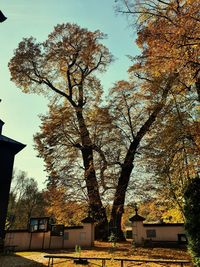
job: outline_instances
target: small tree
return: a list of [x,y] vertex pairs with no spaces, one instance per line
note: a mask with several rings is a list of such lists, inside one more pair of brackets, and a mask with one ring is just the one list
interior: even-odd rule
[[39,191],[37,183],[34,178],[30,178],[26,172],[22,171],[18,171],[18,172],[14,174],[13,178],[12,183],[10,194],[8,210],[8,222],[7,226],[11,229],[26,229],[29,218],[33,216],[36,217],[40,216],[44,216],[45,213],[46,201],[44,197],[43,192]]
[[185,224],[185,228],[188,240],[188,247],[193,259],[194,265],[195,266],[199,267],[200,265],[200,226],[199,228],[200,222],[200,178],[198,177],[197,177],[191,181],[187,187],[185,191],[184,197],[185,199],[185,204],[184,209],[186,222]]

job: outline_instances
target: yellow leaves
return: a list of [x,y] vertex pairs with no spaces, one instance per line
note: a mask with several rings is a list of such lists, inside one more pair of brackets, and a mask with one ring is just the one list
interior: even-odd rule
[[170,208],[164,212],[162,216],[163,221],[166,223],[183,223],[184,221],[183,215],[178,208]]
[[113,89],[112,87],[111,93],[118,92],[128,91],[134,88],[134,84],[133,82],[129,82],[124,80],[121,80],[115,83]]
[[141,69],[142,69],[142,67],[140,63],[137,63],[133,64],[130,68],[129,66],[128,72],[131,73],[135,71],[137,71]]
[[112,60],[112,56],[107,48],[100,42],[106,36],[99,31],[92,32],[75,24],[66,23],[58,25],[55,27],[53,32],[49,34],[47,40],[42,43],[37,43],[35,39],[31,37],[23,40],[15,51],[15,53],[9,64],[9,68],[11,73],[11,78],[24,92],[43,93],[43,94],[51,92],[61,96],[65,96],[67,90],[71,98],[73,96],[75,100],[77,91],[78,90],[71,90],[80,86],[87,86],[86,78],[93,76],[93,74],[98,71],[105,71],[107,66]]
[[149,12],[148,13],[148,9],[142,6],[141,7],[139,11],[140,12],[139,21],[137,22],[141,23],[145,23],[151,16]]
[[[138,62],[128,70],[131,72],[142,70],[151,74],[158,78],[161,75],[165,75],[172,72],[178,72],[183,86],[183,83],[189,86],[193,80],[198,69],[197,65],[200,63],[199,57],[200,47],[199,37],[200,33],[200,23],[199,16],[200,6],[199,1],[190,0],[182,2],[172,1],[163,8],[156,2],[153,4],[152,9],[143,2],[139,3],[138,8],[140,18],[145,18],[144,21],[140,21],[141,28],[138,34],[137,43],[143,50],[142,55],[138,58]],[[152,14],[149,16],[145,14]]]
[[193,4],[193,3],[198,1],[195,0],[185,0],[187,6],[188,5]]

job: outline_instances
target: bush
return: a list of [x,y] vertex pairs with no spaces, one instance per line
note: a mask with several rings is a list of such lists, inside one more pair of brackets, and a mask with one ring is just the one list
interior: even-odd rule
[[184,208],[184,212],[186,221],[185,226],[186,233],[188,240],[188,247],[192,257],[193,258],[194,266],[199,267],[200,267],[200,178],[195,178],[187,187],[184,194],[185,203]]

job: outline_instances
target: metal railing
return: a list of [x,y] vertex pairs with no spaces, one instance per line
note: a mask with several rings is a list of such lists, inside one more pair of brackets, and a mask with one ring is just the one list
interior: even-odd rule
[[89,264],[89,261],[93,260],[97,261],[101,261],[102,267],[106,267],[106,261],[115,261],[120,263],[120,267],[124,267],[125,266],[125,262],[138,263],[148,263],[167,264],[167,266],[176,265],[180,266],[181,267],[188,266],[192,266],[192,265],[191,261],[187,260],[178,260],[158,259],[139,259],[119,258],[111,258],[101,257],[103,258],[97,257],[77,257],[73,256],[55,255],[46,255],[43,257],[48,258],[48,267],[51,267],[55,265],[54,259],[63,259],[76,261],[76,263],[81,263],[85,265]]

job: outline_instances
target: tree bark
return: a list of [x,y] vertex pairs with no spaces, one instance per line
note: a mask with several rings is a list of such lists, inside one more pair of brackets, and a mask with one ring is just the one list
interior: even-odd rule
[[200,78],[199,78],[196,83],[196,87],[197,95],[198,102],[200,102]]
[[135,137],[131,143],[128,150],[123,165],[122,163],[121,173],[118,182],[113,203],[109,225],[110,231],[117,235],[118,240],[125,240],[121,227],[121,223],[122,217],[124,210],[124,206],[126,193],[130,179],[131,173],[133,169],[133,164],[136,153],[141,141],[152,125],[155,121],[160,111],[161,111],[165,104],[169,90],[170,90],[176,76],[169,78],[165,88],[162,95],[161,100],[155,107],[153,111],[137,133]]
[[126,157],[122,166],[121,172],[116,189],[113,203],[109,225],[110,234],[112,232],[116,235],[118,240],[122,241],[125,240],[122,229],[121,228],[121,222],[124,211],[124,206],[126,193],[128,186],[130,178],[131,173],[133,169],[133,163],[135,155],[139,142],[136,140],[131,143],[131,144],[127,152],[127,153]]
[[89,207],[91,214],[93,217],[97,222],[96,228],[95,231],[95,238],[98,239],[107,239],[108,233],[108,223],[105,209],[103,206],[100,196],[98,182],[96,177],[96,173],[94,168],[93,149],[93,145],[90,138],[89,134],[81,109],[80,109],[76,112],[79,125],[79,127],[81,139],[82,144],[81,149],[83,161],[85,171],[84,172],[85,179],[87,190],[89,203]]

